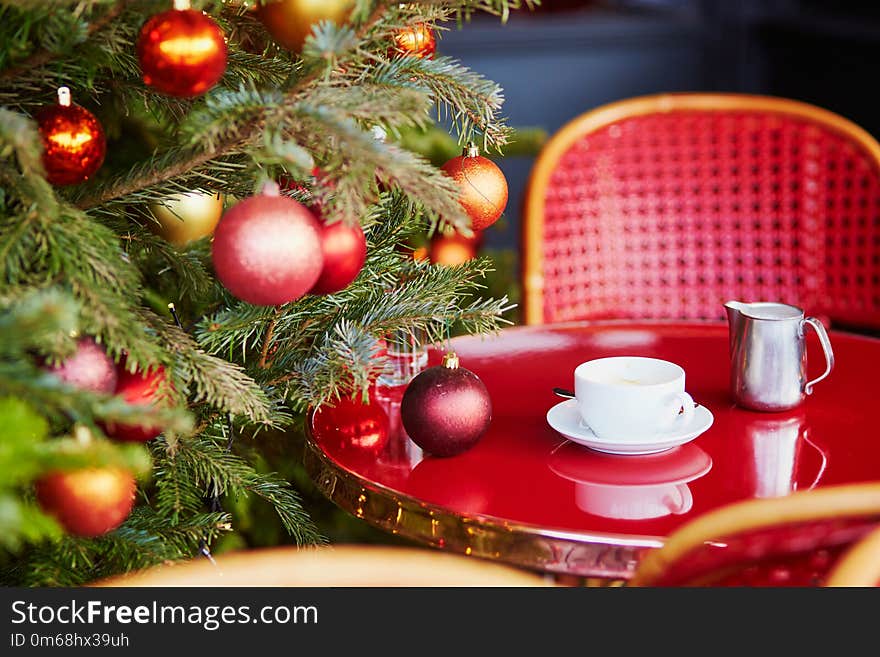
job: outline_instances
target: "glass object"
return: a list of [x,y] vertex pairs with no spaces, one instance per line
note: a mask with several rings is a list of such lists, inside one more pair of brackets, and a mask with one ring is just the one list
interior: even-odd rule
[[408,385],[411,380],[426,367],[428,359],[427,350],[425,344],[425,332],[416,329],[412,331],[399,330],[387,336],[387,356],[385,369],[377,380],[378,386],[391,388]]

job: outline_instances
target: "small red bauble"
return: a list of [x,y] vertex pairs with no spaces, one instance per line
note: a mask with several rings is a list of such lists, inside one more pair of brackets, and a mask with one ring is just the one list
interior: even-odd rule
[[58,91],[59,103],[42,109],[35,116],[42,139],[44,151],[42,159],[48,181],[55,185],[69,185],[83,182],[95,173],[103,163],[106,153],[106,139],[102,126],[94,115],[82,107],[71,103],[69,88],[61,87]]
[[462,264],[475,258],[483,237],[480,232],[476,232],[470,237],[466,237],[457,232],[450,235],[438,233],[431,239],[429,253],[431,263],[450,266]]
[[[158,366],[146,372],[139,371],[132,373],[121,367],[119,373],[115,393],[121,397],[127,404],[143,406],[159,406],[168,405],[169,401],[170,383],[166,380],[165,371],[162,366]],[[106,434],[117,440],[131,442],[146,442],[158,436],[162,430],[161,426],[146,424],[128,424],[108,422],[104,428]]]
[[142,26],[137,43],[137,54],[144,82],[159,91],[175,97],[193,97],[203,94],[217,83],[225,72],[227,60],[227,47],[222,30],[207,14],[190,9],[173,9],[153,16]]
[[347,399],[336,400],[333,406],[322,406],[313,415],[312,426],[316,438],[324,444],[331,445],[344,450],[354,450],[376,455],[387,443],[389,436],[389,417],[378,403],[365,404],[359,400]]
[[432,59],[436,51],[436,38],[430,27],[422,22],[414,26],[397,31],[393,37],[394,45],[389,56],[405,56]]
[[135,492],[135,479],[127,470],[116,468],[88,468],[74,471],[53,471],[38,479],[35,486],[37,499],[42,509],[56,518],[66,531],[77,536],[92,537],[101,535],[116,528],[127,518],[134,504]]
[[445,163],[441,168],[445,173],[456,181],[459,189],[459,202],[471,219],[471,228],[475,231],[483,230],[497,221],[505,210],[508,199],[508,187],[506,179],[500,168],[492,161],[479,155],[477,148],[471,144],[463,155],[454,158]]
[[281,305],[298,299],[313,287],[321,273],[323,265],[321,227],[312,213],[304,206],[291,198],[280,196],[277,185],[269,183],[262,193],[241,201],[225,212],[215,231],[212,246],[212,257],[216,274],[225,287],[237,298],[255,305]]
[[457,355],[451,352],[446,354],[442,365],[428,368],[417,375],[408,385],[402,398],[400,410],[402,423],[409,437],[427,453],[441,457],[457,455],[473,447],[487,430],[491,421],[492,406],[490,397],[484,383],[472,372],[459,366]]
[[78,341],[76,351],[73,355],[60,363],[46,368],[64,382],[76,388],[99,393],[113,393],[117,383],[117,372],[115,364],[102,348],[91,338],[85,338]]
[[349,226],[342,221],[322,228],[322,237],[323,267],[319,278],[310,291],[311,294],[332,294],[345,288],[357,277],[365,261],[367,252],[365,235],[360,225]]

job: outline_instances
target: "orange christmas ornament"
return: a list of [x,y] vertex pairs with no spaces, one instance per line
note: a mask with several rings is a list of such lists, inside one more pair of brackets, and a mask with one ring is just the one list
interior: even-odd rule
[[71,95],[68,87],[59,87],[58,92],[58,104],[41,109],[35,117],[42,137],[44,150],[42,158],[48,181],[55,185],[70,185],[85,181],[97,171],[103,163],[106,152],[106,139],[101,124],[91,112],[71,102]]
[[394,43],[389,56],[409,56],[419,58],[433,59],[436,49],[436,38],[430,27],[422,22],[414,26],[397,31],[393,38]]
[[496,222],[505,210],[508,199],[508,187],[506,179],[500,168],[492,161],[479,155],[479,149],[473,144],[469,144],[461,156],[457,156],[444,164],[440,169],[457,182],[459,190],[459,202],[471,219],[471,228],[475,231],[481,231]]
[[37,499],[43,511],[54,516],[69,534],[86,537],[95,537],[115,529],[127,518],[134,504],[135,492],[135,479],[129,471],[118,468],[86,468],[78,470],[50,472],[39,479],[35,485]]
[[227,61],[227,46],[223,32],[213,19],[203,12],[191,10],[189,0],[174,0],[174,9],[155,15],[145,23],[140,32],[137,44],[137,54],[144,82],[162,93],[177,97],[193,97],[203,94],[215,85],[225,72]]
[[260,0],[257,10],[257,16],[277,43],[292,52],[300,52],[314,25],[323,20],[329,20],[339,25],[346,21],[354,4],[352,0]]
[[457,232],[448,235],[438,232],[431,240],[429,253],[430,261],[435,264],[448,265],[456,265],[464,263],[475,258],[482,240],[482,233],[474,232],[473,236],[467,237]]

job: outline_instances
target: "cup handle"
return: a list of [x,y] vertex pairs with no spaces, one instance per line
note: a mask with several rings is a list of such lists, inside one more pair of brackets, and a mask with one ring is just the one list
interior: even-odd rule
[[677,490],[679,499],[674,501],[669,495],[665,501],[667,507],[670,512],[676,515],[687,513],[693,505],[693,496],[687,483],[681,483],[674,488]]
[[686,423],[690,421],[694,413],[694,402],[691,396],[685,392],[680,392],[675,395],[672,408],[673,412],[673,422],[677,422]]
[[831,372],[834,366],[834,356],[828,335],[821,321],[814,317],[808,317],[803,320],[803,323],[813,328],[819,338],[824,354],[826,362],[826,368],[823,374],[807,383],[804,387],[804,393],[808,395],[812,394],[812,389],[814,385],[827,377]]

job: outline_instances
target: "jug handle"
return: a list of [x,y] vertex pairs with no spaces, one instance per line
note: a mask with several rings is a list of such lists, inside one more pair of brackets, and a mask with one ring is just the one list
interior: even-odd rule
[[803,435],[804,441],[816,450],[819,454],[821,458],[821,463],[818,471],[813,481],[806,490],[812,490],[817,486],[827,467],[827,456],[824,450],[813,442],[809,437],[809,430],[806,430]]
[[828,335],[821,321],[814,317],[807,317],[802,322],[812,327],[819,338],[824,354],[826,362],[826,369],[820,376],[807,383],[804,387],[804,393],[808,395],[812,394],[812,389],[814,385],[827,377],[831,372],[834,366],[834,356]]

